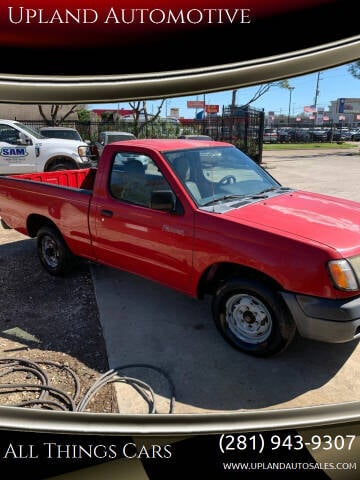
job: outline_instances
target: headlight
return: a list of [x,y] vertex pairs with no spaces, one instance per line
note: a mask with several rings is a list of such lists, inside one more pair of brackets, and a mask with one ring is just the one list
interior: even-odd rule
[[78,149],[78,153],[80,157],[90,156],[90,150],[89,146],[79,146]]
[[[339,289],[349,291],[354,291],[360,288],[358,281],[360,268],[360,256],[347,259],[335,260],[329,262],[328,266],[330,274],[335,286]],[[353,268],[353,264],[356,266]],[[358,279],[356,274],[356,273],[358,274]]]

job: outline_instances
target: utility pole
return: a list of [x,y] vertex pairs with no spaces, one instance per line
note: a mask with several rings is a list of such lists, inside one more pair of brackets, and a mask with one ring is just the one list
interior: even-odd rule
[[314,102],[315,110],[317,107],[317,102],[319,94],[320,93],[319,89],[320,73],[322,72],[318,72],[317,77],[316,87],[315,92]]
[[233,89],[235,90],[232,90],[232,97],[230,115],[231,113],[231,136],[233,135],[235,120],[235,115],[236,101],[237,89]]
[[288,115],[287,124],[289,127],[290,122],[291,108],[292,92],[295,88],[296,87],[289,86],[288,89],[290,93],[289,94],[289,100]]
[[322,72],[318,72],[317,77],[315,93],[314,102],[314,109],[315,107],[314,116],[315,117],[314,124],[318,123],[317,122],[317,102],[319,94],[320,93],[319,89],[320,73]]
[[234,89],[232,92],[231,110],[231,115],[234,116],[235,109],[236,103],[236,99],[237,89]]

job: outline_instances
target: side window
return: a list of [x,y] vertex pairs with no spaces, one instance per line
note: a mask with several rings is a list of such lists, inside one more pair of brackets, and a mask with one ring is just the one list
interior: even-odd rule
[[15,145],[18,144],[19,134],[18,130],[17,130],[12,127],[8,125],[2,124],[0,124],[0,142],[4,142]]
[[115,156],[110,178],[110,182],[109,186],[110,192],[114,198],[141,206],[150,208],[151,204],[151,197],[154,192],[164,191],[171,191],[171,189],[161,172],[159,171],[157,166],[150,157],[144,155],[131,152],[118,152]]

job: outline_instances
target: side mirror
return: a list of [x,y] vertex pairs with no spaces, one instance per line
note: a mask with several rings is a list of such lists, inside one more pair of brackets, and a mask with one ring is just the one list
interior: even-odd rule
[[174,195],[171,191],[165,190],[167,191],[155,191],[151,192],[151,208],[157,210],[171,212],[175,212],[176,200]]
[[32,145],[32,143],[31,139],[24,134],[25,133],[20,132],[19,135],[19,139],[18,137],[17,144],[20,145]]

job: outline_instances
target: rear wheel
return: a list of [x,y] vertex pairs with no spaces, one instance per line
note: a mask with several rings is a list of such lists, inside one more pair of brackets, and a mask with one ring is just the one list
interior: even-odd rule
[[49,273],[53,275],[62,275],[70,271],[76,263],[76,258],[69,249],[61,235],[55,228],[45,226],[40,229],[37,236],[37,249],[39,258],[43,266],[47,271]]
[[213,299],[213,313],[215,324],[226,341],[239,350],[250,355],[261,357],[265,357],[277,354],[286,349],[293,339],[296,329],[295,324],[282,299],[278,293],[266,284],[253,279],[246,280],[235,278],[229,280],[220,287]]

